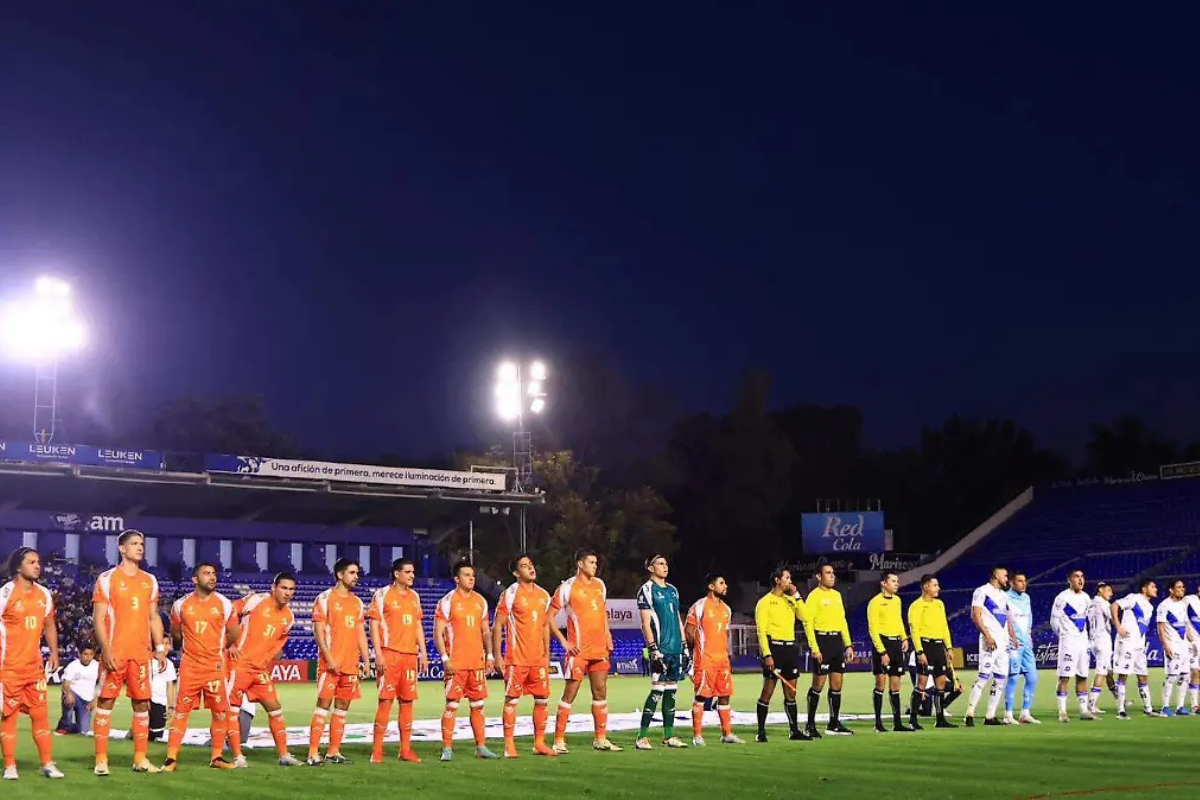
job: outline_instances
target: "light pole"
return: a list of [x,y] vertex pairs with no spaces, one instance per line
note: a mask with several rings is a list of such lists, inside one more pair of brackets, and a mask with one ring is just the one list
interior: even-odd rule
[[59,358],[82,349],[86,342],[86,330],[73,305],[70,285],[60,279],[42,276],[36,281],[33,292],[16,298],[0,310],[0,345],[8,356],[34,364],[35,379],[33,434],[38,442],[44,445],[52,442],[59,425],[57,379]]
[[[535,359],[524,372],[518,362],[504,362],[498,367],[495,391],[498,414],[502,420],[516,423],[516,430],[513,434],[513,455],[515,475],[515,491],[522,492],[532,488],[532,452],[531,435],[524,425],[525,413],[540,414],[545,410],[547,399],[545,386],[548,373],[544,362]],[[524,552],[526,545],[526,507],[521,505],[519,517],[521,548]]]

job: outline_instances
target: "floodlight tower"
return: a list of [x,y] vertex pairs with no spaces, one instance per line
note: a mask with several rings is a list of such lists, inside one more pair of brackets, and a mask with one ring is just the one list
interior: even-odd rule
[[525,413],[540,414],[545,410],[547,396],[545,389],[547,370],[545,363],[539,360],[531,363],[525,372],[518,362],[505,362],[499,365],[495,390],[498,414],[503,420],[516,423],[516,429],[513,434],[513,445],[516,491],[523,491],[532,487],[532,454],[531,435],[524,425]]
[[86,344],[86,328],[74,309],[70,285],[60,279],[43,276],[36,281],[33,292],[18,298],[0,310],[0,345],[8,355],[19,360],[32,363],[35,371],[33,435],[40,444],[49,444],[62,426],[59,415],[57,378],[59,359],[80,349]]

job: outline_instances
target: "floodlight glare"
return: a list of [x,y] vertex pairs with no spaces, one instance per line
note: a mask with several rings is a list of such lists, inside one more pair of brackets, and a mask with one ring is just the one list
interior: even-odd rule
[[543,394],[541,381],[535,380],[530,382],[529,382],[527,390],[529,395],[536,397]]
[[545,407],[545,402],[544,398],[538,397],[533,400],[530,407],[532,412],[536,414],[542,413]]
[[499,381],[511,383],[519,380],[519,370],[516,364],[512,362],[505,362],[500,365],[498,372]]
[[533,381],[544,381],[547,376],[547,372],[546,365],[541,361],[534,361],[530,368],[530,376]]
[[19,359],[43,363],[53,361],[61,356],[80,350],[86,343],[86,329],[76,314],[71,302],[69,285],[58,279],[43,277],[37,280],[34,293],[9,303],[0,312],[0,345],[8,355]]

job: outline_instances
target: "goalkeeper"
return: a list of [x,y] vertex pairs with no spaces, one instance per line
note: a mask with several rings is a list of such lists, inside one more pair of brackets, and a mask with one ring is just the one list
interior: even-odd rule
[[637,600],[641,621],[641,627],[649,653],[652,686],[643,710],[640,730],[635,746],[639,751],[652,749],[649,737],[649,730],[657,705],[662,704],[663,734],[662,744],[669,748],[684,748],[688,746],[674,735],[677,682],[690,672],[690,655],[684,645],[684,624],[682,619],[679,594],[676,588],[667,582],[668,564],[665,556],[655,555],[646,560],[646,566],[651,578],[637,591]]

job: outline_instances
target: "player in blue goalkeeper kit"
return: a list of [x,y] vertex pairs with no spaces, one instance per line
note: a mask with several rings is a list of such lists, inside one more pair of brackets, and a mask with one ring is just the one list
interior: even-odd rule
[[[1039,679],[1031,635],[1032,627],[1032,615],[1030,598],[1026,592],[1028,581],[1023,573],[1015,573],[1008,593],[1009,601],[1009,614],[1017,639],[1017,649],[1011,654],[1009,673],[1006,689],[1006,705],[1005,724],[1041,724],[1030,712]],[[1020,719],[1014,719],[1015,696],[1019,676],[1024,676],[1024,685]]]

